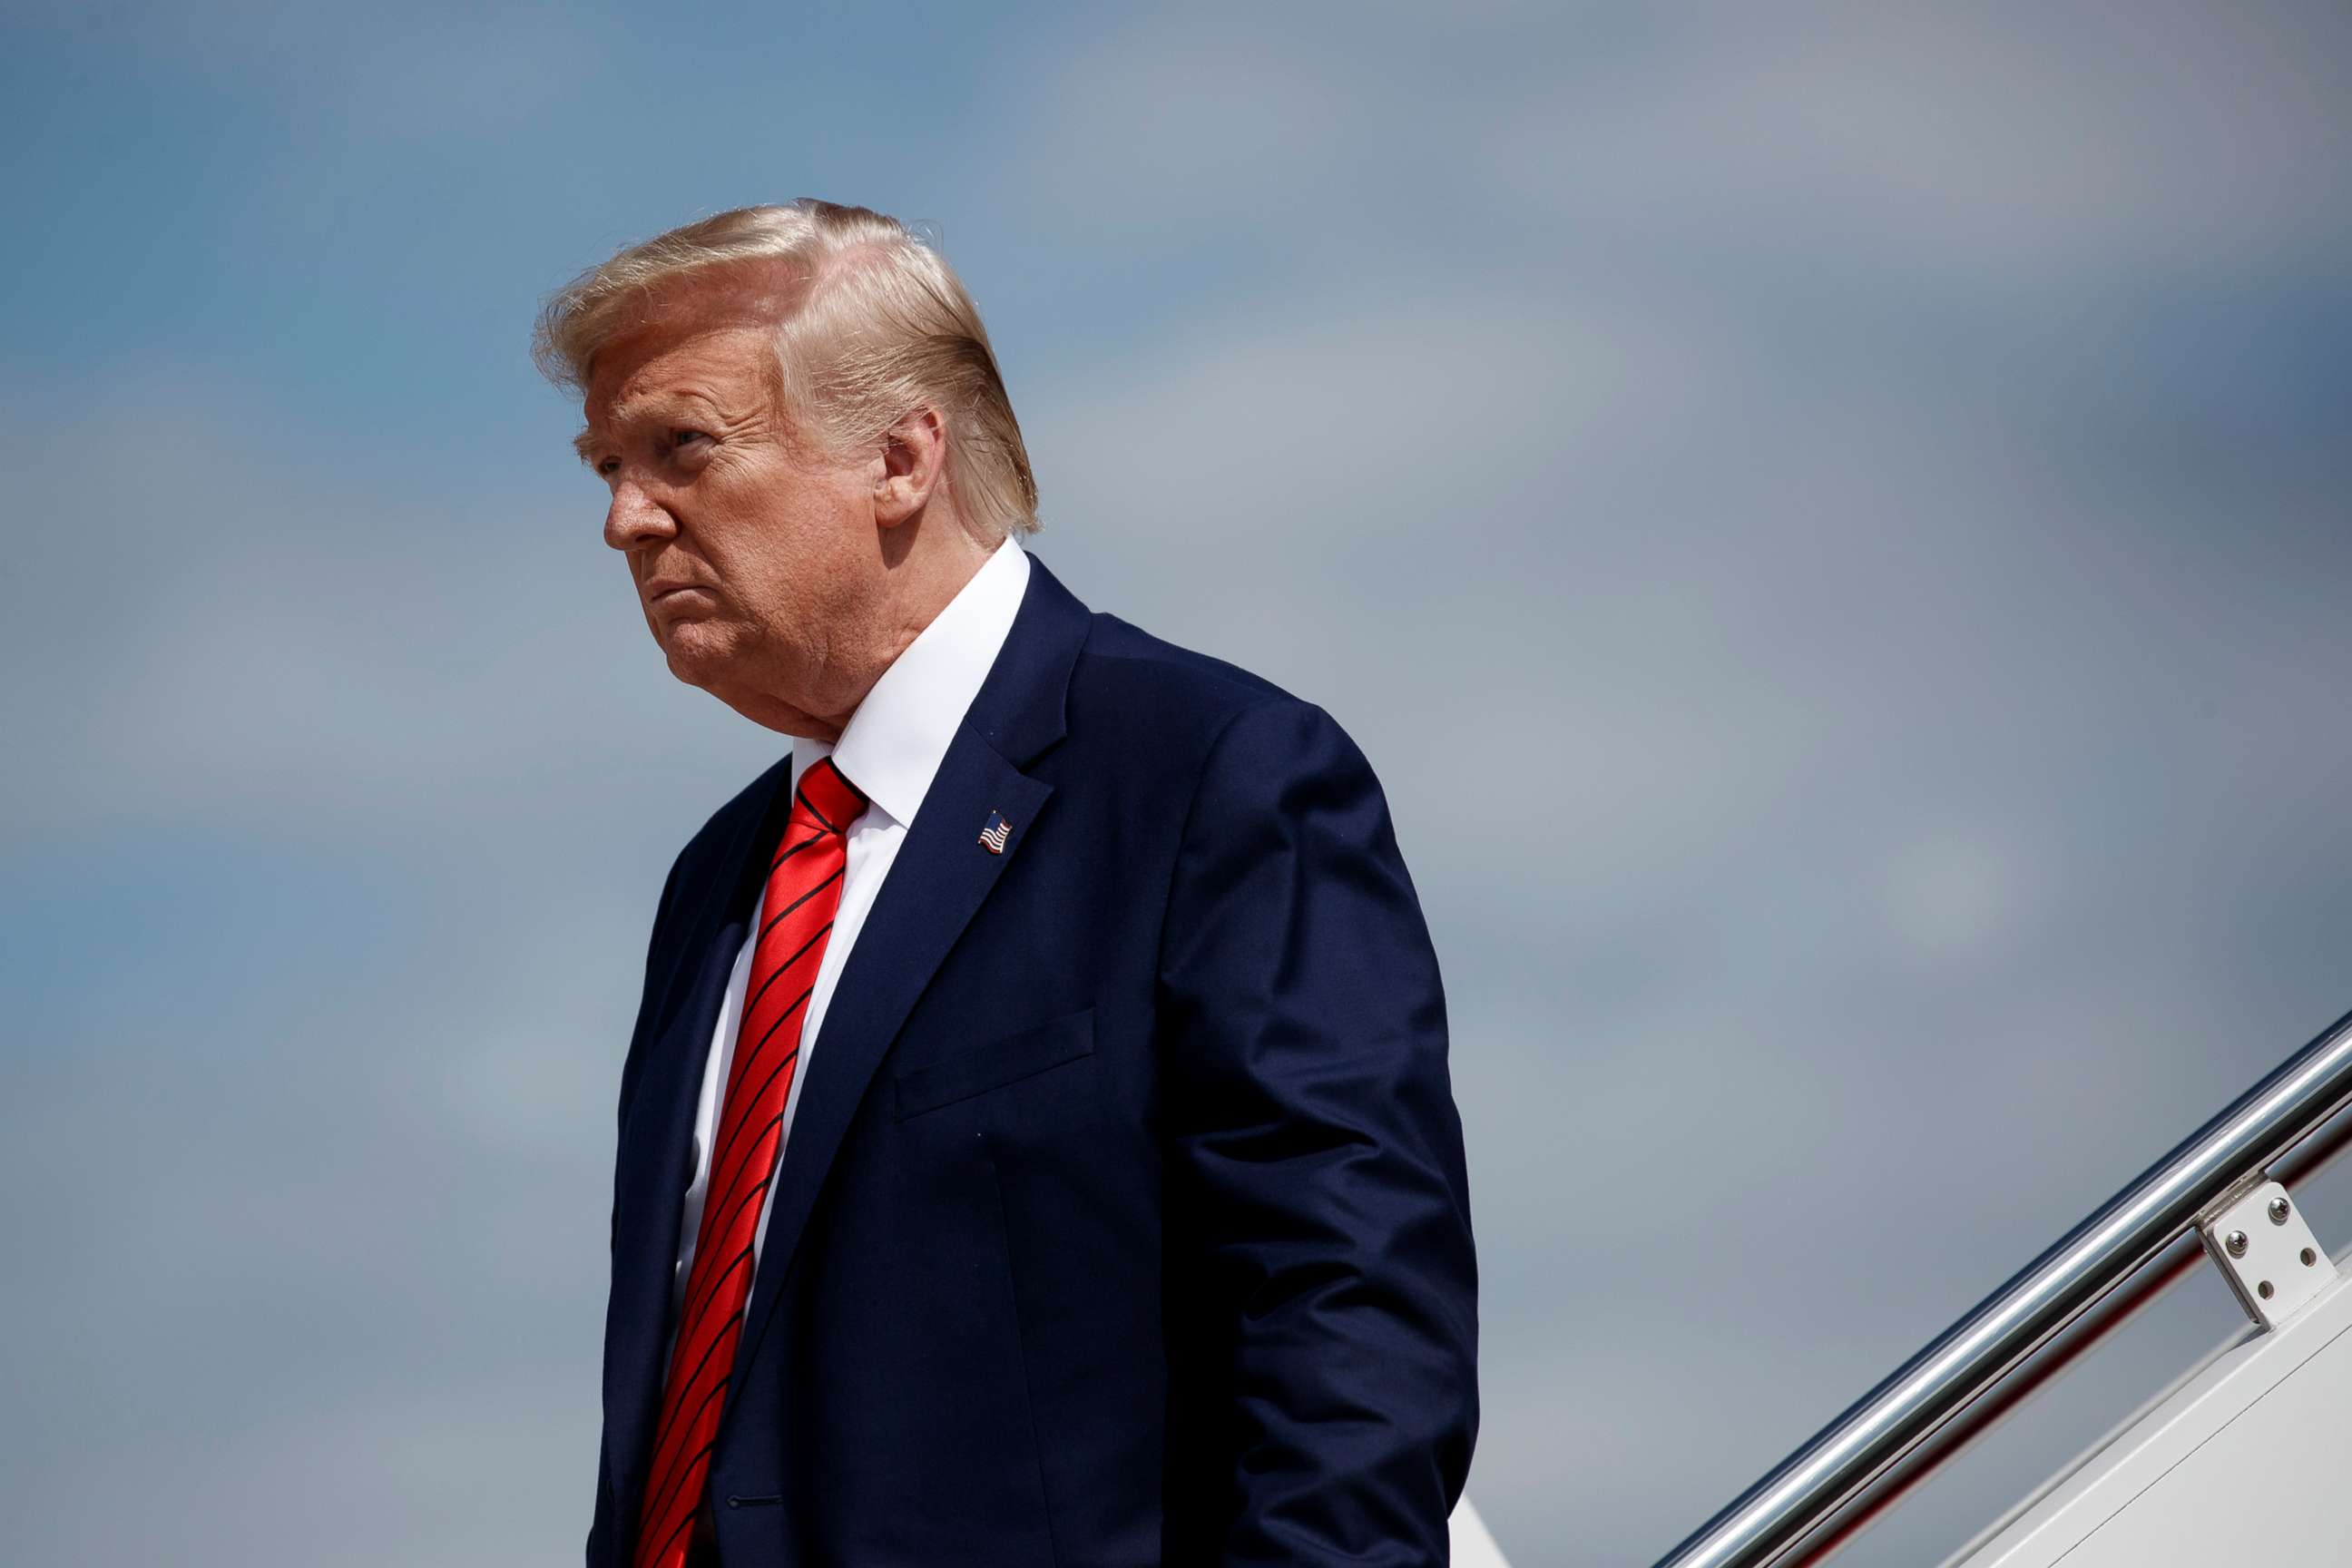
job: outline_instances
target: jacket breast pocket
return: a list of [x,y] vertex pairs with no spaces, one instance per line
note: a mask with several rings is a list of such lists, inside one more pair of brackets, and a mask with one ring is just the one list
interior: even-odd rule
[[895,1068],[895,1120],[903,1121],[1015,1082],[1092,1054],[1094,1047],[1094,1013],[1091,1007],[935,1060]]

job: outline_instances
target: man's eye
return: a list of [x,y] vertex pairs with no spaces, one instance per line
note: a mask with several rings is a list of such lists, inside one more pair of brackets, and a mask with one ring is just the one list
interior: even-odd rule
[[594,471],[601,477],[609,477],[617,470],[620,465],[617,458],[607,458],[598,461]]
[[696,441],[709,439],[708,435],[702,431],[688,428],[678,428],[671,431],[670,436],[674,448],[684,447]]

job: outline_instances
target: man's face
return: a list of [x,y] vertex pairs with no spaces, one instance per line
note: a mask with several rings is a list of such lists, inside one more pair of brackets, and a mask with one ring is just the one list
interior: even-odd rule
[[828,460],[795,436],[772,400],[772,332],[763,322],[722,319],[670,320],[611,342],[596,355],[585,400],[582,456],[611,490],[604,538],[625,554],[646,620],[677,679],[708,689],[757,721],[794,733],[824,735],[858,693],[839,691],[845,649],[868,612],[879,572],[871,474],[857,464]]

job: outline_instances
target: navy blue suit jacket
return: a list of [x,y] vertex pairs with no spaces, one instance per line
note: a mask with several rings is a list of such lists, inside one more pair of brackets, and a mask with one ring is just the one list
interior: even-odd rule
[[[1440,1563],[1476,1432],[1475,1256],[1439,972],[1377,781],[1359,750],[1327,714],[1255,677],[1090,612],[1034,560],[1023,604],[858,936],[810,1058],[709,1470],[709,1521],[730,1568]],[[599,1489],[589,1568],[628,1563],[656,1419],[695,1101],[725,984],[789,805],[789,758],[722,807],[681,852],[661,897],[620,1097]],[[1002,855],[977,842],[992,812],[1013,825]]]

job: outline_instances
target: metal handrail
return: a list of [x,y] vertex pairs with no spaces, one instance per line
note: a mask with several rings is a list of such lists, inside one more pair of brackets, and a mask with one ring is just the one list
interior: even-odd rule
[[[1827,1513],[1780,1560],[1776,1568],[1818,1568],[1832,1560],[1875,1522],[2043,1388],[2191,1275],[2207,1259],[2199,1233],[2186,1230],[2158,1252],[2153,1260],[2021,1360],[2000,1382]],[[2271,1178],[2294,1192],[2331,1166],[2352,1144],[2352,1116],[2340,1113],[2269,1167]]]
[[2166,1249],[2209,1208],[2352,1102],[2352,1014],[2348,1014],[2196,1131],[1658,1562],[1655,1568],[1765,1568],[1891,1466],[1985,1394],[2030,1355]]

